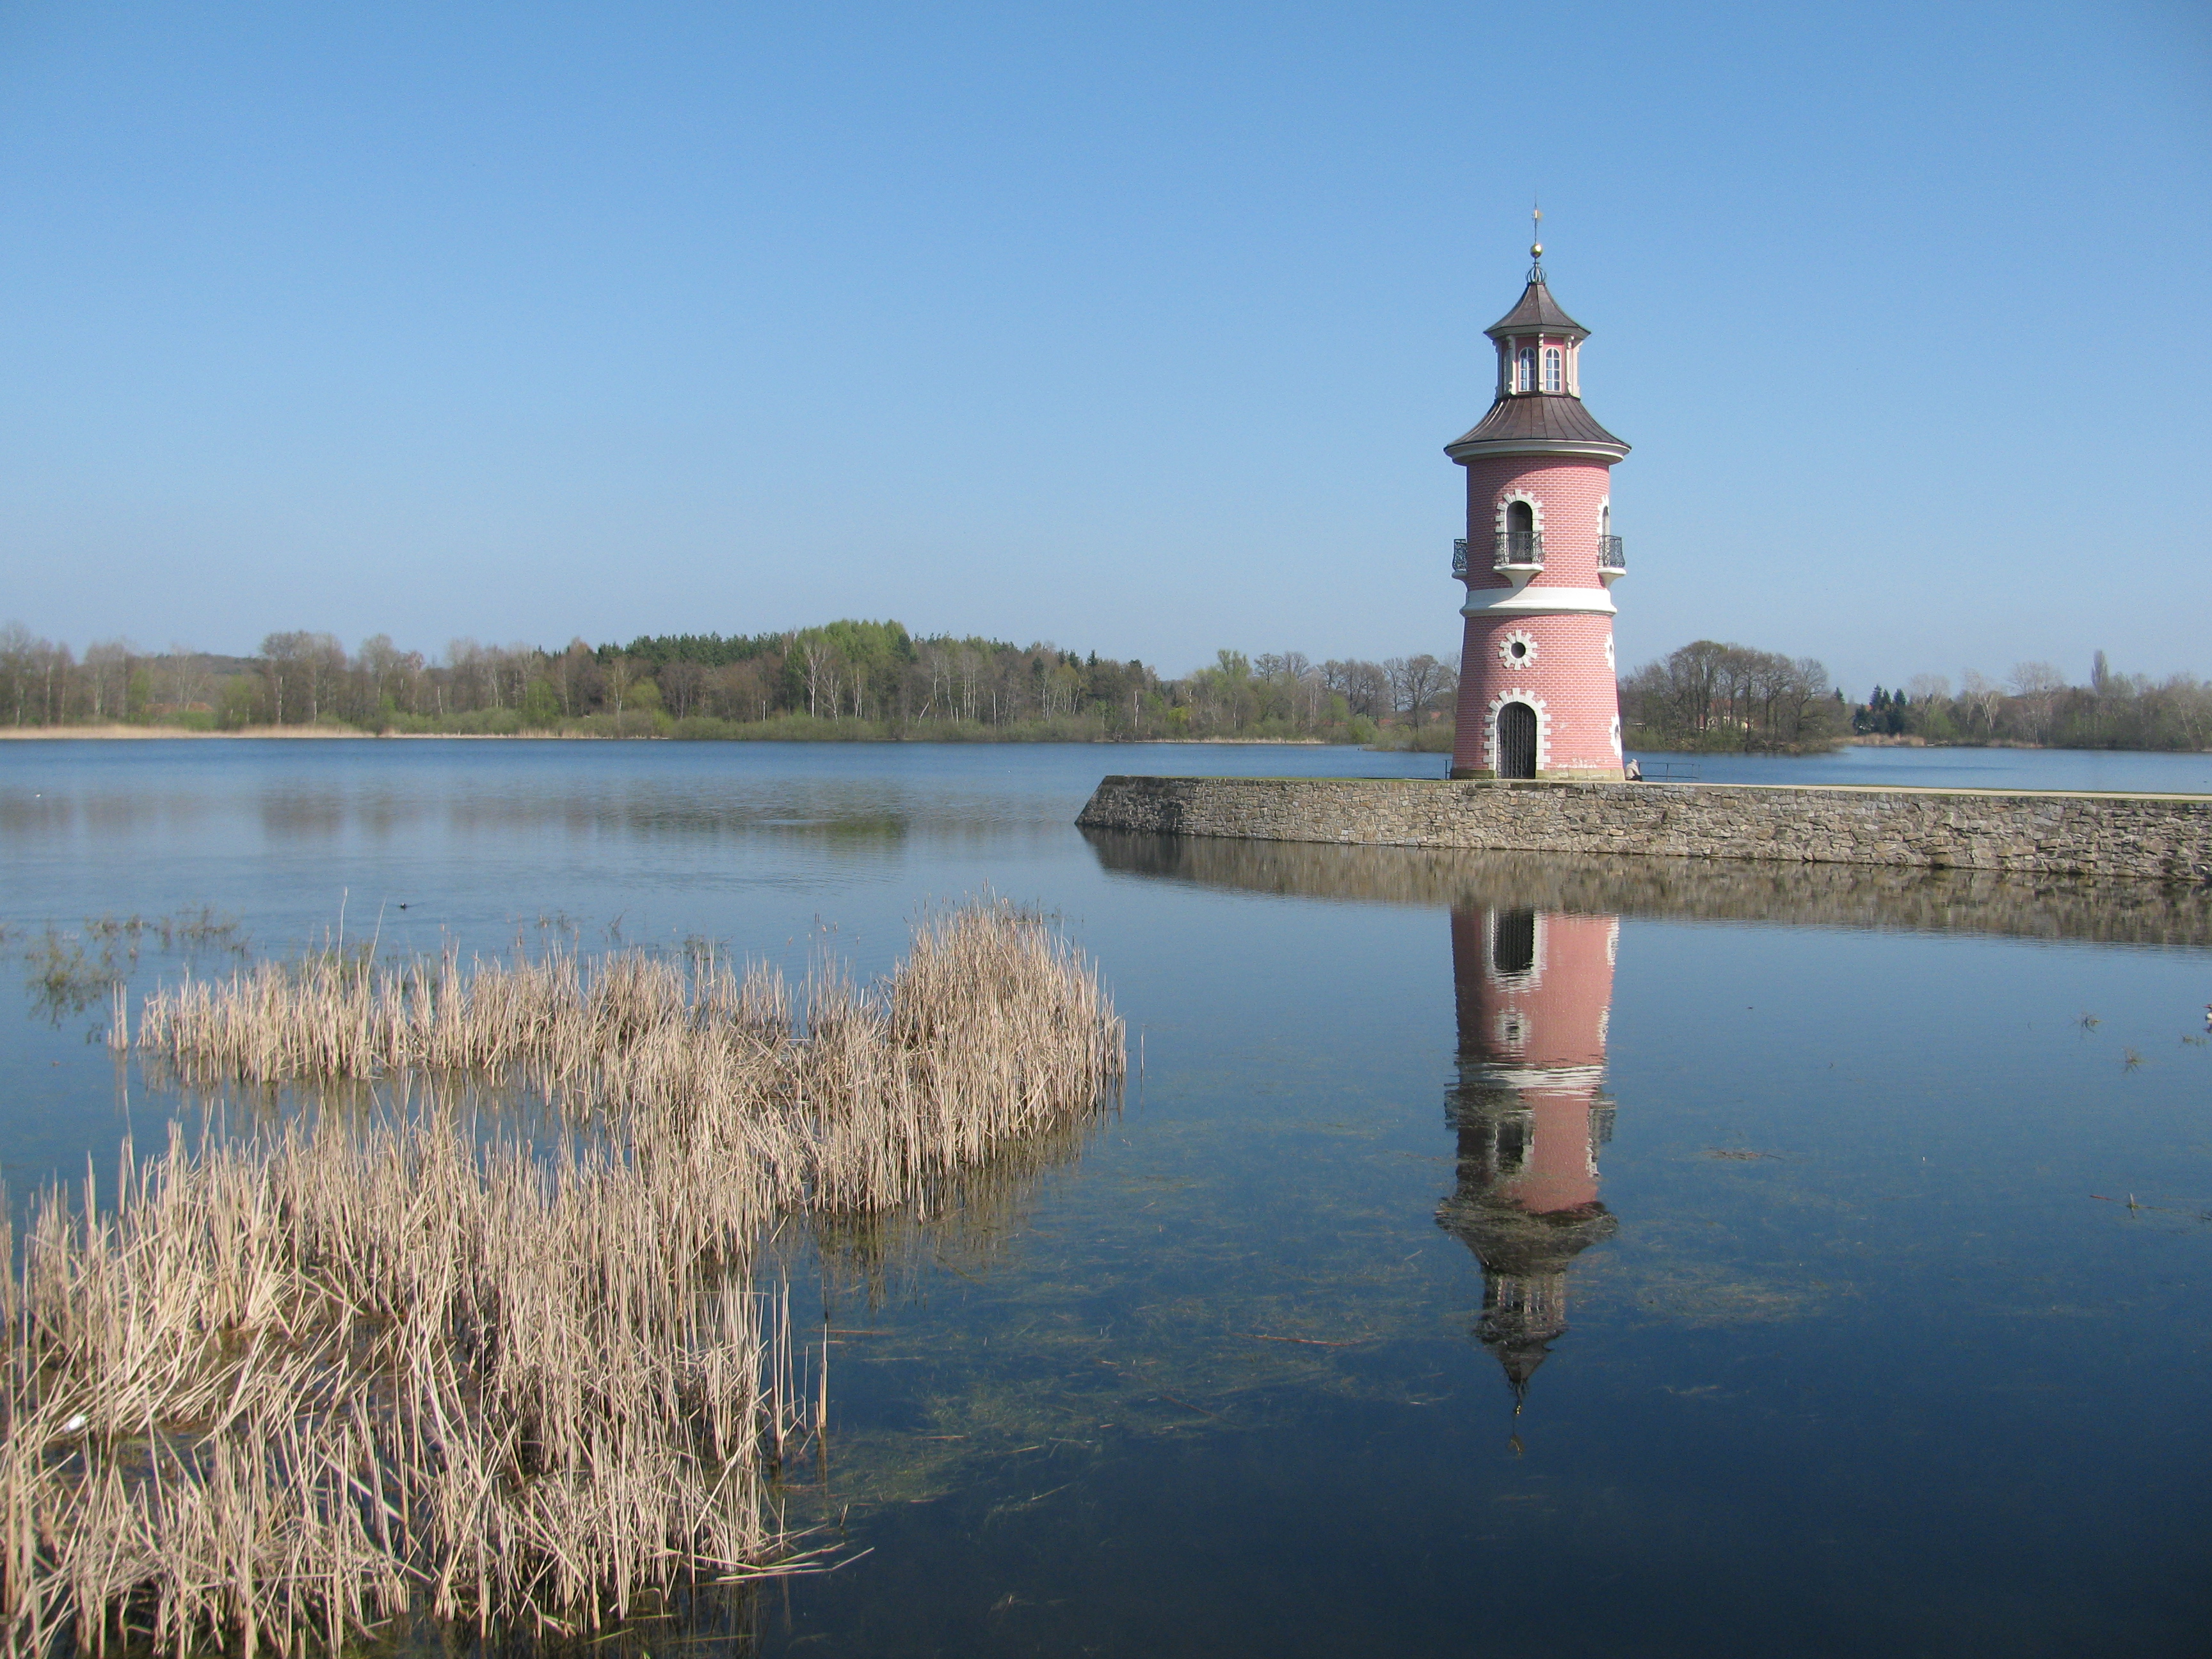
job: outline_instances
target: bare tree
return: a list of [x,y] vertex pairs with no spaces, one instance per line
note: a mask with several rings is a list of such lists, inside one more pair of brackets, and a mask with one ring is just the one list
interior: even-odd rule
[[640,677],[636,663],[627,655],[617,654],[602,669],[603,684],[612,702],[617,725],[617,736],[620,735],[620,721],[626,699]]
[[14,725],[23,726],[31,693],[37,684],[40,653],[46,642],[34,639],[24,623],[11,621],[0,628],[0,691],[7,697]]
[[2033,740],[2039,743],[2048,739],[2058,697],[2066,688],[2065,678],[2054,665],[2044,661],[2028,661],[2015,664],[2008,678],[2019,708],[2027,721]]
[[836,651],[826,641],[813,637],[800,642],[799,652],[806,681],[810,718],[818,716],[820,700],[826,695],[831,705],[833,718],[836,712],[838,681],[836,671]]
[[1345,696],[1348,713],[1372,719],[1381,715],[1389,695],[1389,678],[1380,665],[1361,659],[1331,659],[1323,663],[1321,672],[1325,690]]
[[356,662],[364,679],[371,711],[380,711],[386,696],[394,693],[405,661],[388,635],[380,634],[363,641],[356,655]]
[[163,675],[173,705],[179,712],[204,701],[209,681],[207,665],[202,653],[188,645],[173,641],[163,663]]
[[1433,655],[1424,653],[1409,658],[1391,658],[1382,665],[1389,679],[1395,708],[1401,713],[1409,725],[1419,725],[1430,703],[1443,688],[1449,671]]
[[[310,647],[311,635],[297,630],[270,633],[260,644],[260,664],[274,724],[283,725],[288,690],[295,684],[300,660]],[[295,708],[299,698],[293,697]]]
[[1977,671],[1969,669],[1962,674],[1960,702],[1980,720],[1985,736],[1994,733],[1997,713],[2004,696],[2002,688]]
[[771,693],[760,661],[739,661],[723,665],[714,678],[714,695],[720,712],[726,718],[744,720],[766,718]]
[[489,698],[486,685],[488,665],[483,647],[474,638],[464,636],[449,641],[444,656],[453,707],[457,712],[483,708]]
[[672,716],[679,720],[688,717],[697,707],[704,695],[708,681],[707,671],[698,663],[679,660],[665,664],[656,677],[665,704]]
[[124,713],[134,647],[125,639],[92,641],[86,650],[83,678],[89,705],[89,718],[95,722],[119,719]]
[[574,717],[585,712],[598,694],[603,679],[592,649],[580,638],[573,639],[555,665],[555,680],[565,716]]

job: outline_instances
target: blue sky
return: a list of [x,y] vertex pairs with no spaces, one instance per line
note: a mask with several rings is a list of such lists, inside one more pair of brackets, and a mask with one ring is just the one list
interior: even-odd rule
[[0,609],[52,635],[244,650],[276,627],[392,634],[404,645],[775,628],[850,614],[1141,657],[1181,672],[1223,647],[1338,655],[1456,650],[1461,476],[1440,453],[1488,404],[1487,325],[1519,292],[1531,192],[1542,193],[1553,291],[1592,330],[1583,389],[1594,413],[1636,447],[1613,487],[1632,572],[1616,589],[1626,663],[1705,635],[1824,659],[1847,686],[2047,658],[2078,678],[2099,647],[2123,670],[2212,675],[2212,539],[2203,529],[2212,282],[2212,9],[2147,0],[2098,5],[559,6],[204,7],[20,3],[0,11]]

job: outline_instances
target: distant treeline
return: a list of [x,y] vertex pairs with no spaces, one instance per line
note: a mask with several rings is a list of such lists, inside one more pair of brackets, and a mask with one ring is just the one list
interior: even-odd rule
[[1698,640],[1638,669],[1621,681],[1620,690],[1625,744],[1632,749],[1811,752],[1831,749],[1849,728],[1848,713],[1823,664],[1809,657],[1794,658],[1730,643]]
[[2160,680],[2111,671],[2103,651],[2096,652],[2087,685],[2072,686],[2054,665],[2039,661],[2017,664],[2002,684],[1969,671],[1954,695],[1948,678],[1939,675],[1916,675],[1899,689],[1875,688],[1869,700],[1850,711],[1854,732],[1952,744],[2024,744],[2075,748],[2200,750],[2212,746],[2212,684],[2183,674]]
[[[147,653],[125,639],[94,641],[82,656],[14,623],[0,627],[0,723],[18,727],[125,724],[211,731],[319,726],[373,732],[647,737],[976,740],[1109,740],[1212,738],[1307,739],[1449,750],[1458,676],[1450,664],[1426,653],[1379,662],[1221,651],[1209,665],[1172,679],[1141,661],[971,636],[915,636],[896,622],[844,622],[758,635],[656,635],[597,647],[574,639],[562,651],[456,640],[434,659],[377,635],[350,653],[327,633],[276,632],[252,656],[222,655],[181,647]],[[2212,684],[2183,675],[2160,681],[2112,672],[2099,652],[2087,685],[2071,686],[2051,664],[2018,664],[2002,684],[1970,672],[1955,694],[1943,676],[1922,675],[1850,705],[1817,659],[1699,640],[1630,672],[1620,684],[1625,742],[1630,748],[1812,752],[1856,735],[1942,744],[2197,750],[2212,746]]]
[[434,659],[377,635],[350,653],[327,633],[275,632],[251,656],[224,656],[180,647],[150,653],[122,639],[94,642],[82,656],[15,623],[0,629],[0,720],[20,726],[122,723],[216,731],[324,726],[377,732],[704,738],[913,738],[952,740],[1275,738],[1448,748],[1456,673],[1434,656],[1314,662],[1297,652],[1250,657],[1224,649],[1212,665],[1171,680],[1141,661],[976,637],[915,636],[896,622],[839,621],[823,626],[748,635],[644,635],[625,645],[489,646],[459,639]]
[[1817,752],[1854,736],[1960,745],[2012,744],[2139,750],[2203,750],[2212,745],[2212,684],[2180,674],[2160,681],[2112,672],[2101,650],[2094,655],[2088,684],[2075,687],[2050,663],[2016,664],[2002,684],[1970,670],[1956,694],[1943,675],[1916,675],[1901,688],[1875,687],[1868,702],[1852,706],[1832,684],[1821,662],[1701,640],[1636,671],[1620,684],[1626,745],[1648,749]]

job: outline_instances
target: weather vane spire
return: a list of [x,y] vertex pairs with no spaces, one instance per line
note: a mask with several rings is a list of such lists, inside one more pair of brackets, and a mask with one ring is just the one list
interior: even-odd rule
[[1544,278],[1540,265],[1543,247],[1540,238],[1542,216],[1540,203],[1532,198],[1532,240],[1530,251],[1534,267],[1531,273],[1531,281],[1540,281]]

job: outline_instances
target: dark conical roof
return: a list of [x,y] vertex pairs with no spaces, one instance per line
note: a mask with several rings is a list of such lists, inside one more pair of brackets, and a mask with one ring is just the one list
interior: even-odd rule
[[[1557,454],[1602,459],[1609,464],[1625,458],[1630,447],[1601,427],[1582,406],[1577,389],[1557,391],[1501,390],[1490,410],[1476,426],[1446,447],[1445,453],[1463,465],[1480,457],[1504,454]],[[1551,295],[1540,264],[1533,268],[1517,305],[1485,332],[1502,345],[1515,337],[1542,335],[1575,345],[1590,332],[1563,311]],[[1511,378],[1501,374],[1502,386]]]
[[1507,314],[1485,331],[1492,338],[1538,332],[1568,335],[1577,341],[1589,336],[1589,331],[1567,314],[1551,296],[1540,265],[1532,269],[1526,288],[1518,302]]
[[1608,432],[1591,416],[1577,397],[1565,393],[1501,394],[1479,424],[1446,447],[1446,453],[1455,459],[1488,449],[1508,452],[1525,447],[1539,451],[1604,453],[1616,460],[1626,455],[1631,447]]
[[1614,1235],[1619,1220],[1598,1201],[1561,1211],[1531,1214],[1507,1198],[1462,1189],[1442,1200],[1436,1217],[1437,1224],[1469,1248],[1486,1273],[1525,1276],[1563,1272],[1583,1250]]

